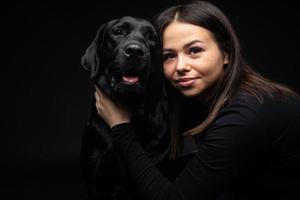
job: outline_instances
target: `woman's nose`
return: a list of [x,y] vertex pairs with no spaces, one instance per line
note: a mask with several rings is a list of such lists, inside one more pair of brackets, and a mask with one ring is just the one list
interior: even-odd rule
[[190,70],[190,66],[186,61],[186,59],[182,56],[178,56],[178,58],[176,66],[176,70],[178,73],[182,73],[186,72]]

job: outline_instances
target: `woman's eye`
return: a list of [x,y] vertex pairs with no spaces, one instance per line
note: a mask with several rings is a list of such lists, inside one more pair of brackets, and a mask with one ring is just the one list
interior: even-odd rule
[[167,53],[163,54],[163,60],[166,61],[166,60],[175,58],[177,56],[173,53]]
[[192,47],[189,49],[189,53],[191,54],[195,54],[199,53],[203,51],[203,49],[199,47]]

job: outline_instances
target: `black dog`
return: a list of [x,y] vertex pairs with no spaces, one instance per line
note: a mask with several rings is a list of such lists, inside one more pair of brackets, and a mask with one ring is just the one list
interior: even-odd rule
[[[119,19],[113,20],[101,26],[95,38],[82,57],[82,65],[90,72],[92,82],[117,103],[127,106],[132,111],[132,123],[136,131],[137,136],[150,158],[152,158],[154,163],[160,163],[166,156],[168,151],[167,140],[167,124],[165,121],[165,116],[166,112],[161,61],[161,49],[160,42],[154,27],[147,20],[125,16]],[[126,168],[120,165],[116,155],[114,155],[114,146],[110,134],[110,130],[106,123],[98,116],[95,107],[95,102],[92,102],[90,119],[87,124],[82,140],[81,159],[81,165],[84,178],[88,186],[89,199],[140,199],[135,191],[131,190],[130,178],[126,176]]]

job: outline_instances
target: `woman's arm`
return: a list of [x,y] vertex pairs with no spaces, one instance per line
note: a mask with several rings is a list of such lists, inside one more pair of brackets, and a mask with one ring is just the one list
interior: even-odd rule
[[[109,123],[114,124],[112,127],[112,136],[117,147],[117,152],[120,156],[124,165],[128,167],[130,175],[137,187],[139,192],[144,199],[149,200],[157,199],[158,200],[174,200],[181,199],[188,200],[211,199],[215,198],[243,172],[256,157],[261,150],[263,140],[261,132],[263,131],[259,118],[254,112],[243,104],[238,103],[234,106],[223,110],[217,119],[206,132],[206,136],[197,138],[199,151],[194,156],[174,182],[169,181],[155,166],[146,155],[143,149],[137,140],[134,131],[131,127],[129,121],[125,122],[108,119]],[[118,115],[118,108],[113,108],[111,113],[107,117],[114,115]],[[104,102],[110,100],[102,98],[102,106],[107,107],[110,103]],[[103,110],[99,110],[102,117],[104,115]],[[117,120],[119,117],[112,117]]]

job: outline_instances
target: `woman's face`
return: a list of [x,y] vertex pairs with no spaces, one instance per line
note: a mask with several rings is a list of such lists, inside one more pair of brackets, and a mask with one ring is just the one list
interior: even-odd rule
[[198,96],[216,83],[223,72],[223,65],[228,63],[227,57],[224,52],[221,51],[212,33],[208,30],[199,26],[186,23],[177,22],[173,22],[165,28],[163,35],[163,41],[164,73],[166,77],[174,87],[180,91],[184,95],[188,97]]

